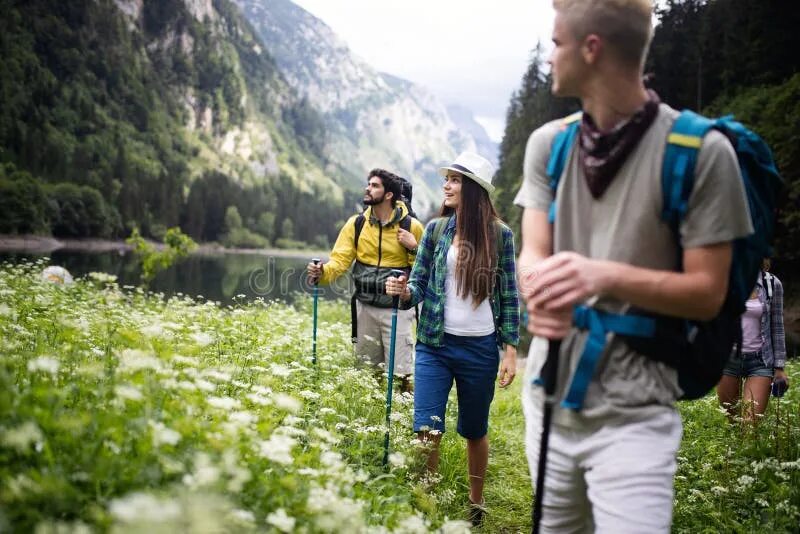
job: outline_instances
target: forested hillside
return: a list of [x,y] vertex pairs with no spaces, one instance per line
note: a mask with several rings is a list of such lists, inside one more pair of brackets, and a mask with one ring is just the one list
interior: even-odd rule
[[325,164],[318,152],[320,116],[288,86],[263,44],[229,0],[150,0],[0,1],[0,55],[0,213],[0,233],[52,233],[57,236],[124,236],[136,225],[147,235],[159,237],[167,227],[179,224],[197,240],[217,240],[231,234],[237,221],[241,240],[263,244],[283,238],[286,245],[298,240],[323,246],[335,236],[337,223],[352,211],[355,197],[322,171]]
[[[689,108],[711,115],[733,114],[763,137],[770,144],[787,188],[779,219],[776,253],[781,259],[800,260],[800,73],[800,57],[795,53],[800,47],[800,4],[781,0],[669,0],[656,12],[659,20],[645,71],[651,75],[651,85],[665,102],[678,109]],[[523,154],[526,140],[531,131],[548,121],[579,108],[575,101],[553,98],[541,48],[533,51],[532,60],[521,87],[512,99],[507,116],[507,127],[501,148],[500,165],[497,178],[499,189],[498,204],[503,216],[517,226],[521,211],[511,203],[521,181]]]

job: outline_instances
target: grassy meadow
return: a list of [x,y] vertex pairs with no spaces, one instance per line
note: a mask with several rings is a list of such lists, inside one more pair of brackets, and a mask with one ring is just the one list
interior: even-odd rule
[[[44,262],[0,266],[0,532],[376,532],[466,532],[467,491],[464,441],[449,431],[443,439],[441,470],[434,478],[423,473],[421,445],[410,431],[412,398],[397,392],[393,399],[390,466],[382,467],[386,391],[371,372],[356,367],[350,346],[349,311],[344,303],[320,303],[317,366],[311,365],[311,299],[300,299],[294,306],[262,301],[227,305],[179,295],[170,298],[131,287],[119,287],[111,276],[96,272],[66,287],[40,281]],[[773,402],[758,428],[728,423],[712,398],[681,405],[685,428],[676,483],[675,532],[797,532],[800,514],[800,382],[779,402]],[[523,443],[523,420],[519,398],[522,379],[507,391],[497,390],[490,423],[491,456],[485,496],[489,511],[483,532],[526,532],[530,530],[530,487]],[[800,364],[791,362],[789,376],[799,378]],[[455,413],[452,405],[447,424],[453,429]]]

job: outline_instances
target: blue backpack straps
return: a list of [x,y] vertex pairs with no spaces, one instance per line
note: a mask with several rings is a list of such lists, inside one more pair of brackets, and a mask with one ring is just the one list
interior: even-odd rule
[[553,196],[553,200],[550,207],[548,215],[548,219],[551,224],[555,222],[556,206],[556,202],[555,198],[559,182],[571,150],[573,146],[579,130],[580,120],[582,116],[582,112],[577,112],[562,119],[562,128],[554,138],[546,171],[550,181],[550,185]]
[[662,170],[662,181],[663,203],[662,219],[670,225],[676,235],[679,235],[679,224],[687,212],[694,181],[694,171],[703,138],[708,131],[714,127],[715,121],[711,120],[689,110],[684,110],[677,119],[667,139]]
[[614,314],[586,306],[576,306],[573,313],[573,324],[578,328],[588,330],[589,334],[582,353],[579,359],[567,392],[561,403],[562,407],[574,410],[580,410],[590,383],[594,375],[596,366],[606,347],[607,334],[611,332],[630,336],[645,337],[654,337],[656,325],[655,318],[621,314]]

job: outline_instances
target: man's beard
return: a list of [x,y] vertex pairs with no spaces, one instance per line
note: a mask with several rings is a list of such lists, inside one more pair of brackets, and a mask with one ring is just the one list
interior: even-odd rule
[[385,192],[379,199],[375,199],[370,195],[366,194],[363,198],[363,202],[362,200],[364,206],[371,206],[379,204],[383,202],[385,198]]

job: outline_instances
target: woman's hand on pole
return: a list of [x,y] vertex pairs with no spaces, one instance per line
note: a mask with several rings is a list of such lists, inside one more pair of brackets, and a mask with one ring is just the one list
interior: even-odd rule
[[401,300],[406,301],[410,299],[410,292],[407,286],[407,280],[406,276],[395,277],[391,276],[387,278],[385,288],[387,295],[394,296],[400,296]]
[[498,376],[499,385],[501,388],[505,388],[511,385],[516,375],[516,370],[517,366],[516,362],[517,354],[517,348],[511,345],[506,345],[504,356],[501,361]]

